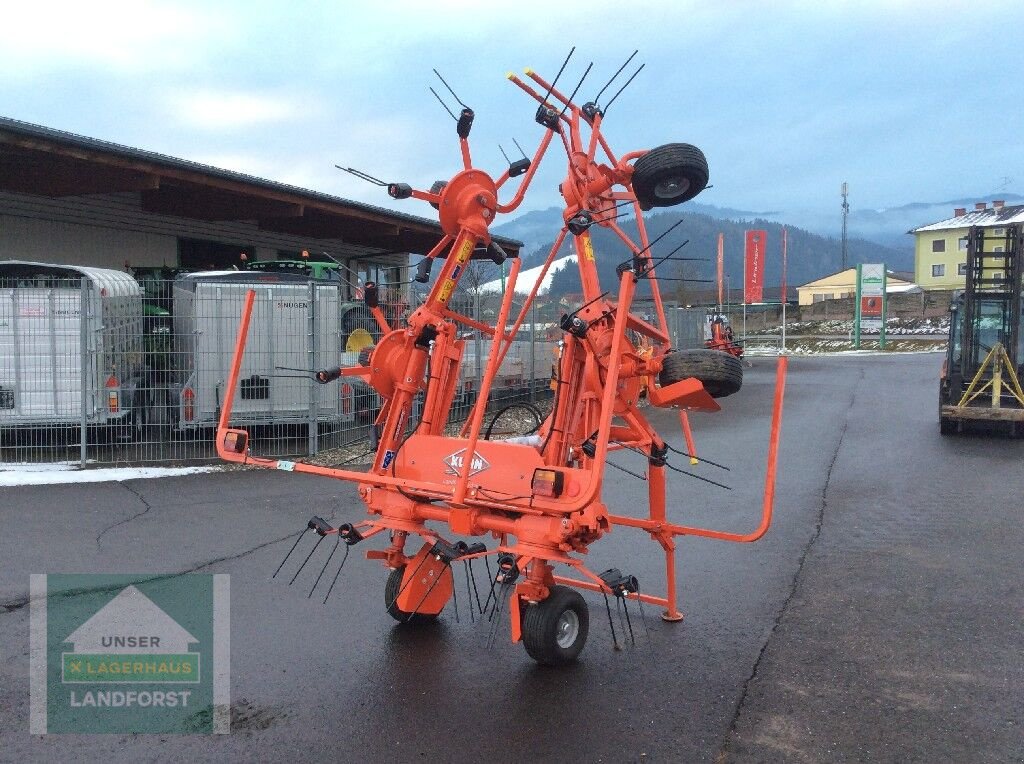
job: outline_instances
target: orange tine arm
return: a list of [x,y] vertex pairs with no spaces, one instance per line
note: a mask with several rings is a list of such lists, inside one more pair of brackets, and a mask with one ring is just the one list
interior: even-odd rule
[[505,214],[515,210],[520,205],[531,182],[539,167],[545,153],[552,139],[553,131],[546,130],[532,161],[529,169],[525,175],[515,195],[511,201],[505,204],[498,204],[496,207],[497,212],[501,214]]
[[[649,285],[653,296],[660,329],[667,335],[669,334],[668,326],[664,310],[664,306],[656,276],[655,269],[652,267],[648,272]],[[642,243],[649,240],[642,214],[636,218],[637,225],[640,232]],[[653,258],[650,249],[646,253],[647,259],[653,262]],[[639,212],[639,205],[636,204],[637,212]]]
[[453,503],[458,505],[464,502],[473,460],[492,384],[498,370],[499,355],[494,352],[494,344],[499,342],[505,331],[508,317],[511,307],[515,284],[521,264],[521,258],[514,258],[508,284],[508,290],[503,299],[492,337],[492,352],[482,378],[477,402],[473,410],[469,435],[469,441],[466,447],[466,457],[453,494]]
[[690,535],[734,542],[755,542],[767,532],[772,520],[775,490],[778,445],[782,416],[786,373],[788,365],[788,358],[782,355],[778,360],[772,419],[764,490],[761,522],[757,529],[747,535],[678,525],[616,515],[609,515],[610,521],[615,524],[649,530],[663,530],[674,535]]
[[250,288],[246,293],[241,320],[238,332],[224,400],[218,425],[217,444],[218,451],[220,451],[223,438],[222,431],[228,428],[233,404],[233,400],[244,352],[256,291]]
[[679,413],[681,426],[690,456],[690,462],[693,466],[699,464],[699,460],[697,457],[697,452],[686,410],[679,409]]
[[558,99],[564,105],[570,108],[574,108],[569,99],[556,88],[552,88],[550,83],[547,82],[531,69],[526,69],[525,74],[542,88],[546,91],[550,91],[551,95]]
[[391,328],[382,309],[378,306],[369,309],[371,312],[382,332],[387,333],[391,331]]
[[[543,97],[530,86],[522,81],[515,73],[509,73],[507,78],[533,98],[540,104],[546,103]],[[570,119],[563,113],[560,118],[560,119],[568,124]]]
[[500,351],[499,367],[510,347],[510,343],[518,332],[535,298],[541,284],[554,259],[554,255],[558,253],[568,229],[562,228],[546,260],[530,293],[525,301],[519,314],[512,328],[505,336],[506,342],[502,343]]

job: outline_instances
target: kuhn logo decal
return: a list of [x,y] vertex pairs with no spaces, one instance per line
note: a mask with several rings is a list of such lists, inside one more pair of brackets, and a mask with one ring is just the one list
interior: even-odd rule
[[[465,462],[466,449],[462,449],[445,458],[443,461],[448,468],[447,474],[460,475],[464,466]],[[488,469],[490,465],[485,458],[478,453],[474,453],[471,461],[469,475],[471,476]]]

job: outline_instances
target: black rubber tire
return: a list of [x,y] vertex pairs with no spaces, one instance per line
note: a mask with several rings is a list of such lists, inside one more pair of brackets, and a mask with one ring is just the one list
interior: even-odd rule
[[140,402],[141,394],[135,393],[130,401],[128,414],[109,428],[109,438],[110,442],[127,443],[139,443],[143,442],[147,424],[147,405]]
[[436,620],[438,614],[427,614],[417,613],[410,618],[410,614],[398,608],[395,602],[401,590],[402,580],[405,569],[405,565],[390,571],[384,590],[384,602],[388,613],[394,620],[404,624],[412,624],[430,622]]
[[375,342],[381,338],[382,332],[370,309],[363,302],[354,302],[352,303],[343,303],[340,308],[341,336],[341,344],[344,348],[350,334],[357,329],[364,329],[369,333]]
[[743,378],[742,362],[730,354],[721,351],[706,349],[692,349],[669,353],[663,360],[663,367],[659,377],[659,384],[664,387],[687,378],[696,378],[701,381],[706,391],[714,398],[728,397],[741,389]]
[[[563,666],[575,661],[584,648],[589,631],[589,612],[586,603],[577,590],[563,586],[551,586],[548,598],[536,604],[526,604],[522,619],[522,638],[527,653],[540,664],[550,666]],[[564,645],[559,643],[563,614],[574,613],[575,636],[569,644]]]
[[940,380],[939,403],[939,430],[941,436],[957,435],[959,430],[958,421],[942,415],[942,406],[946,404],[949,396],[949,392],[946,386]]
[[697,196],[707,185],[709,178],[708,164],[703,152],[695,146],[683,143],[665,144],[653,149],[636,160],[632,177],[633,190],[642,209],[673,206],[687,201]]
[[[432,185],[430,189],[430,193],[435,194],[439,194],[447,185],[447,181],[437,180]],[[435,209],[439,209],[439,204],[430,201],[430,205]]]
[[363,348],[359,351],[358,360],[358,365],[365,367],[369,367],[370,363],[370,358],[375,347],[375,345],[371,345]]

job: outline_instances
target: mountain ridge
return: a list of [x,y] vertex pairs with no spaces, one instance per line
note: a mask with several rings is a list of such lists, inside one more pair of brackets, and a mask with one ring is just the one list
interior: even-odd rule
[[[715,280],[718,233],[724,234],[724,265],[730,288],[739,289],[743,278],[743,244],[745,230],[760,227],[769,232],[765,261],[765,286],[778,286],[781,279],[781,224],[761,218],[740,221],[718,218],[699,212],[684,209],[649,213],[643,218],[650,239],[654,240],[675,225],[675,229],[651,249],[656,259],[688,240],[685,248],[676,253],[673,260],[659,268],[659,275],[673,279],[686,278],[687,282],[676,282],[675,292],[702,285],[705,290]],[[795,226],[785,226],[787,230],[787,284],[791,288],[840,270],[841,244],[839,240],[818,235]],[[542,264],[553,244],[553,234],[562,227],[562,212],[557,207],[546,210],[527,213],[522,227],[512,221],[493,227],[492,232],[524,241],[522,270]],[[615,266],[630,257],[630,249],[609,229],[596,225],[590,228],[601,282],[607,286],[616,280]],[[848,263],[883,262],[892,270],[910,270],[913,266],[912,249],[903,252],[854,237],[848,241]],[[551,284],[551,294],[579,291],[576,268],[569,267],[555,274]],[[618,219],[619,225],[636,240],[636,223],[631,217]],[[570,234],[563,243],[558,257],[573,253],[573,238]]]

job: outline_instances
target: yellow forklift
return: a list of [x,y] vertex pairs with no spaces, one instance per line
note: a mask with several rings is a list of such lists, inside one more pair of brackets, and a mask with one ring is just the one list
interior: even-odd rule
[[1020,225],[1009,225],[1003,231],[1003,235],[994,236],[991,229],[975,226],[968,231],[966,287],[955,299],[952,306],[948,347],[940,381],[939,416],[941,435],[960,434],[969,423],[1005,423],[1010,433],[1018,437],[1024,436],[1024,391],[1021,386],[1024,357],[1024,334],[1021,330],[1022,304],[1022,229]]

